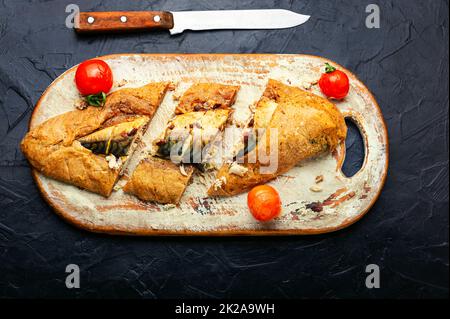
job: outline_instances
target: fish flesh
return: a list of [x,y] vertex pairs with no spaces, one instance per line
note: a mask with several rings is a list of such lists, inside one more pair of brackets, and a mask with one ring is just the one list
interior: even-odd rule
[[142,131],[149,121],[149,117],[143,116],[131,121],[120,123],[100,130],[83,137],[78,140],[82,146],[90,150],[95,154],[100,154],[107,155],[112,154],[116,157],[126,156],[128,153],[129,147],[137,135],[138,131]]
[[217,109],[213,110],[194,112],[190,112],[175,116],[168,124],[163,138],[156,141],[158,148],[157,154],[162,157],[167,158],[174,155],[178,156],[179,160],[185,162],[192,163],[193,151],[204,152],[206,147],[210,145],[224,128],[232,112],[232,109]]

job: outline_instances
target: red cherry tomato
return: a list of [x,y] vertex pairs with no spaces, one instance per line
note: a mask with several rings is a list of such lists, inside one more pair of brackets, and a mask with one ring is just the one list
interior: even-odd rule
[[336,99],[340,100],[347,96],[349,89],[349,81],[348,77],[343,71],[337,70],[332,66],[326,62],[326,68],[319,81],[319,85],[322,91],[327,97]]
[[247,200],[249,209],[252,214],[254,218],[260,221],[267,221],[272,219],[280,214],[281,210],[281,201],[279,195],[276,190],[272,187],[267,185],[261,185],[253,188],[248,194]]
[[111,70],[107,63],[102,60],[96,59],[91,59],[93,60],[88,60],[81,63],[76,70],[75,79],[76,84],[79,91],[82,95],[90,95],[102,93],[108,93],[113,85],[113,75]]

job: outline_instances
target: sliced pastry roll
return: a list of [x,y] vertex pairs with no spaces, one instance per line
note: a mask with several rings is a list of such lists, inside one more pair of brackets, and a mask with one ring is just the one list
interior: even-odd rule
[[21,144],[21,149],[33,167],[43,174],[50,177],[105,196],[109,196],[118,177],[124,162],[132,152],[134,144],[158,108],[170,84],[165,82],[149,83],[141,88],[122,89],[108,95],[104,107],[90,107],[84,110],[76,110],[51,118],[28,132]]
[[[325,152],[334,150],[346,136],[346,127],[344,118],[334,104],[323,98],[295,87],[286,85],[274,80],[270,80],[255,110],[255,128],[263,128],[264,134],[258,137],[255,148],[234,163],[223,165],[217,174],[215,182],[208,191],[209,196],[230,196],[244,192],[256,185],[265,183],[288,171],[300,161],[313,157]],[[272,154],[275,149],[276,158],[269,156],[263,158],[262,154]]]
[[212,144],[224,129],[229,118],[233,111],[232,106],[235,102],[237,93],[240,87],[215,83],[198,83],[193,85],[183,94],[175,111],[177,115],[168,122],[166,129],[161,138],[155,141],[158,156],[165,158],[169,158],[174,162],[194,163],[199,164],[205,158]]
[[123,189],[126,193],[132,194],[145,201],[153,201],[163,204],[178,204],[181,197],[194,171],[193,165],[199,167],[203,159],[207,154],[210,146],[221,133],[233,111],[231,107],[234,103],[239,86],[231,86],[214,83],[199,83],[191,86],[181,98],[175,112],[176,116],[170,120],[160,138],[154,143],[156,147],[156,157],[149,156],[139,163],[128,182]]

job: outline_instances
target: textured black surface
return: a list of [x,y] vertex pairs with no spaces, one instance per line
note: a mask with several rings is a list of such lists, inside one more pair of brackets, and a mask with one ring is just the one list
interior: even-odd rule
[[[449,207],[448,170],[448,70],[448,1],[312,1],[245,0],[241,1],[76,1],[83,10],[198,9],[283,8],[314,15],[305,25],[289,30],[189,32],[172,37],[166,32],[114,36],[80,37],[65,27],[65,6],[73,1],[31,0],[0,0],[0,297],[144,297],[155,298],[178,297],[395,297],[448,297],[448,211]],[[352,70],[374,93],[383,111],[390,135],[390,169],[385,188],[371,212],[351,228],[332,234],[307,237],[260,238],[131,238],[92,234],[76,229],[57,217],[41,198],[30,174],[30,170],[18,146],[27,129],[27,124],[34,105],[45,88],[62,72],[73,65],[94,56],[121,52],[158,52],[307,53],[330,58]],[[366,4],[376,2],[381,7],[381,29],[367,29],[364,24]],[[365,286],[365,266],[371,263],[379,264],[381,271],[381,288],[369,290]],[[81,288],[69,290],[65,286],[65,268],[71,262],[81,267]]]

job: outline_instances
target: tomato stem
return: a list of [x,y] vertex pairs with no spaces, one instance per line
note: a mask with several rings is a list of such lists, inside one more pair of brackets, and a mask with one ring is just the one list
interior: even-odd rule
[[100,107],[104,105],[106,101],[106,94],[103,92],[101,92],[101,93],[89,95],[86,96],[86,100],[89,105],[93,106]]
[[325,73],[330,73],[335,71],[336,69],[336,68],[332,66],[328,63],[325,63],[326,67],[325,68]]

